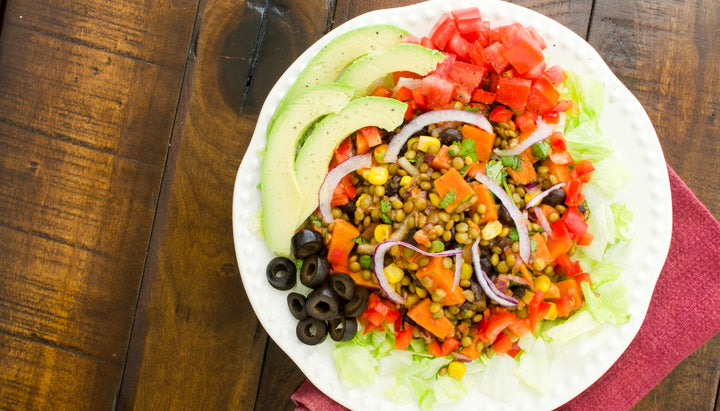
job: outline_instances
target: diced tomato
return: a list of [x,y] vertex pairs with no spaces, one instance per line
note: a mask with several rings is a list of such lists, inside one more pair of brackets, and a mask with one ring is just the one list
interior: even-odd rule
[[557,131],[551,134],[550,139],[550,143],[554,150],[557,151],[565,151],[566,149],[566,142],[561,132]]
[[526,72],[523,76],[525,78],[533,80],[536,80],[543,77],[545,68],[546,67],[546,63],[547,62],[543,61],[537,65]]
[[441,346],[441,350],[442,356],[446,356],[448,355],[457,349],[460,345],[460,341],[453,337],[447,337],[443,342]]
[[582,235],[578,236],[576,240],[577,244],[583,246],[587,246],[591,245],[594,238],[594,236],[587,232]]
[[590,274],[588,273],[582,272],[584,273],[577,274],[574,278],[578,285],[579,286],[581,286],[582,282],[586,282],[590,285],[592,285],[592,280],[591,282]]
[[454,17],[458,31],[461,33],[467,33],[476,29],[477,25],[482,21],[481,15],[477,7],[468,7],[470,8],[459,9],[451,11],[451,15]]
[[413,330],[412,326],[406,324],[406,327],[402,330],[398,331],[395,336],[395,349],[400,350],[406,350],[408,347],[412,339]]
[[395,93],[395,97],[397,100],[404,101],[408,101],[413,99],[412,90],[404,86],[402,86],[397,89]]
[[590,160],[584,159],[574,166],[571,172],[571,178],[576,178],[583,183],[587,183],[590,179],[590,173],[595,170],[594,166]]
[[557,65],[554,65],[546,70],[544,75],[556,86],[561,84],[567,79],[567,75],[561,67]]
[[482,45],[478,39],[476,42],[471,44],[468,51],[470,60],[471,63],[483,67],[490,68],[491,66],[485,54],[485,46]]
[[558,104],[559,93],[555,88],[551,82],[544,77],[542,77],[534,82],[530,90],[527,101],[527,110],[542,114],[543,113],[552,109]]
[[457,30],[455,20],[449,13],[444,13],[438,20],[430,31],[429,37],[433,44],[441,50],[445,50],[446,45],[452,36]]
[[412,90],[413,101],[417,108],[423,111],[427,111],[429,109],[427,101],[422,93],[421,88],[417,88]]
[[434,45],[431,39],[427,37],[423,37],[421,38],[421,42],[420,44],[424,47],[431,49],[438,49],[438,47]]
[[407,34],[402,38],[401,42],[404,43],[415,44],[420,45],[421,43],[421,38],[408,34]]
[[579,210],[575,207],[568,207],[566,211],[561,218],[567,227],[569,231],[577,236],[581,236],[587,232],[588,226]]
[[421,79],[422,79],[423,76],[413,72],[409,71],[395,71],[397,72],[393,72],[393,85],[397,85],[400,78]]
[[[512,23],[512,24],[500,27],[499,30],[501,40],[506,47],[507,48],[511,48],[522,42],[528,43],[531,47],[535,48],[538,52],[542,52],[542,48],[535,37],[528,28],[519,23]],[[544,45],[544,41],[541,38],[541,40]]]
[[488,104],[488,105],[493,103],[495,99],[495,93],[483,90],[479,88],[473,91],[471,97],[471,101],[480,102],[478,103]]
[[[559,317],[564,318],[569,316],[573,308],[573,306],[569,296],[564,294],[560,299],[556,301],[556,307]],[[573,281],[572,279],[568,281]]]
[[454,53],[460,59],[464,61],[469,61],[469,50],[471,43],[466,40],[459,32],[455,31],[449,41],[447,42],[445,50],[449,52]]
[[496,105],[492,110],[489,117],[490,121],[498,123],[503,122],[507,122],[511,120],[513,115],[513,112],[507,108],[501,105]]
[[519,128],[522,133],[530,133],[537,128],[535,119],[536,117],[533,113],[527,112],[523,114],[516,117],[515,122],[516,126]]
[[546,48],[546,43],[543,37],[537,32],[535,28],[531,26],[530,26],[525,27],[525,28],[538,46],[539,46],[542,51]]
[[527,41],[525,40],[521,40],[511,47],[506,49],[503,55],[510,64],[516,69],[519,74],[524,74],[544,61],[544,57],[541,51]]
[[529,80],[520,78],[501,76],[498,81],[496,96],[496,102],[504,104],[511,108],[521,112],[525,110],[526,103],[532,82]]
[[352,142],[350,138],[346,138],[336,147],[334,151],[333,162],[331,162],[330,167],[331,168],[344,161],[352,156]]
[[566,166],[572,164],[573,161],[571,155],[566,151],[561,151],[557,152],[553,152],[550,156],[551,162],[557,165]]
[[356,134],[356,145],[358,154],[364,154],[370,151],[370,148],[380,145],[382,141],[378,128],[374,126],[369,126],[360,129]]
[[467,103],[471,100],[472,93],[481,83],[487,71],[484,67],[459,61],[455,61],[450,70],[448,77],[455,82],[457,86],[455,96],[458,100]]
[[566,183],[566,184],[563,188],[566,194],[565,204],[569,206],[577,206],[581,205],[585,201],[585,197],[581,192],[582,182],[575,178],[570,178]]
[[451,102],[455,94],[456,85],[448,79],[435,74],[424,77],[422,81],[421,92],[425,97],[429,105],[433,105],[438,106],[445,105]]
[[[332,208],[333,207],[344,205],[349,203],[350,199],[355,197],[356,187],[352,183],[352,174],[346,175],[334,189],[330,204]],[[352,196],[349,195],[350,192]]]
[[444,356],[439,342],[436,340],[432,340],[431,342],[427,344],[427,348],[429,353],[433,356],[438,357],[442,357]]
[[404,115],[404,119],[408,121],[412,120],[413,117],[415,113],[416,106],[413,101],[409,101],[408,104],[406,111]]
[[503,330],[516,321],[517,321],[517,315],[513,312],[507,312],[491,316],[486,325],[479,336],[480,340],[488,344],[494,343]]
[[550,308],[549,303],[543,301],[544,295],[543,291],[537,290],[529,304],[528,303],[529,312],[528,316],[530,329],[533,335],[539,321],[545,317]]
[[555,107],[553,107],[552,111],[557,112],[564,112],[572,108],[573,104],[574,103],[570,100],[560,100]]
[[582,271],[579,261],[572,261],[566,254],[562,254],[556,258],[556,269],[562,271],[558,273],[569,277],[573,277]]
[[509,65],[509,63],[503,54],[504,48],[503,44],[499,42],[494,42],[484,49],[484,55],[488,62],[496,73],[502,73]]

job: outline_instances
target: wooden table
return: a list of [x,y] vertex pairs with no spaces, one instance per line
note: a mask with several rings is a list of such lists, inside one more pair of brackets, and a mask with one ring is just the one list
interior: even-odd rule
[[[235,173],[244,154],[266,93],[294,58],[328,30],[361,13],[378,8],[411,4],[412,0],[154,0],[7,0],[0,37],[0,362],[0,409],[293,409],[290,396],[305,377],[266,335],[250,307],[238,274],[232,238],[231,205]],[[720,47],[717,43],[720,8],[716,1],[524,0],[515,2],[552,17],[588,40],[644,105],[655,126],[668,161],[716,217],[720,217],[720,173],[713,171],[719,152],[716,112],[720,109]],[[719,379],[720,337],[715,337],[682,363],[635,408],[639,409],[715,409]]]

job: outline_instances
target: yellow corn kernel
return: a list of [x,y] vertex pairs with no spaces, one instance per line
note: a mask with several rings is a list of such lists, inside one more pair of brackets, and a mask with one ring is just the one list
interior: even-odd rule
[[553,302],[549,302],[550,306],[550,307],[547,313],[544,317],[545,320],[554,320],[558,317],[558,313],[556,304]]
[[412,182],[412,177],[408,175],[401,177],[400,184],[402,186],[409,186]]
[[377,166],[379,167],[372,167],[369,172],[367,177],[367,181],[374,185],[383,185],[387,182],[389,175],[387,167]]
[[440,148],[441,144],[439,139],[434,137],[428,136],[419,136],[417,148],[420,151],[428,152],[429,148],[434,146],[438,149]]
[[373,158],[374,158],[376,162],[380,163],[384,162],[384,156],[386,151],[387,151],[388,146],[387,144],[383,144],[378,146],[373,149]]
[[412,137],[407,141],[406,146],[408,150],[412,150],[413,149],[412,146],[418,142],[419,138],[417,137]]
[[540,275],[542,276],[539,276],[534,279],[534,283],[536,290],[539,290],[543,292],[547,292],[550,288],[552,283],[548,276],[544,275]]
[[503,228],[501,223],[497,220],[493,220],[484,226],[481,231],[481,235],[483,240],[490,240],[494,238],[500,234]]
[[439,196],[435,193],[429,193],[428,196],[432,205],[436,207],[438,206],[441,200]]
[[456,379],[456,380],[460,380],[464,375],[466,371],[465,365],[461,362],[456,361],[452,361],[448,366],[447,371],[448,371],[448,375]]
[[390,265],[384,268],[384,273],[389,283],[394,284],[400,282],[404,276],[404,271],[400,268],[394,263],[391,263]]
[[392,230],[392,226],[388,224],[380,224],[375,227],[374,232],[373,231],[375,240],[379,243],[388,239],[390,235]]

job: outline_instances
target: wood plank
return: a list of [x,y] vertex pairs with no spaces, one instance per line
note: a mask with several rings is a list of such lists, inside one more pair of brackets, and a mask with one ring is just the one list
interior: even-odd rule
[[126,0],[118,1],[72,0],[11,0],[7,6],[8,21],[40,33],[82,44],[101,50],[150,62],[178,70],[183,69],[197,6],[197,0],[182,0],[160,3],[152,1]]
[[158,166],[163,164],[180,86],[181,72],[104,52],[74,43],[34,32],[20,26],[6,22],[0,42],[0,82],[3,86],[0,102],[0,121],[99,150],[120,155]]
[[[196,31],[197,39],[187,73],[163,186],[126,367],[117,408],[220,408],[253,409],[262,369],[267,336],[254,315],[241,284],[232,239],[231,203],[235,175],[252,133],[262,102],[270,87],[298,53],[307,46],[324,27],[324,0],[300,2],[287,0],[271,2],[253,1],[237,4],[224,1],[209,1],[201,6]],[[263,47],[253,48],[248,38],[258,39]]]
[[[716,140],[717,122],[716,116],[720,103],[720,98],[714,91],[720,79],[720,74],[716,68],[720,62],[720,46],[712,40],[718,33],[717,23],[720,13],[715,3],[710,1],[674,2],[613,1],[595,9],[589,39],[613,70],[641,102],[650,116],[662,145],[666,159],[716,218],[720,217],[720,177],[719,173],[698,171],[699,165],[716,164],[720,148]],[[717,395],[720,367],[716,360],[720,355],[720,337],[716,336],[685,360],[642,400],[636,405],[635,410],[674,409],[713,409]]]
[[0,245],[0,277],[3,285],[0,289],[0,330],[27,338],[34,338],[110,362],[120,363],[124,356],[153,215],[153,207],[162,171],[158,168],[0,123],[0,186],[4,187],[0,200]]
[[120,365],[106,362],[34,341],[30,341],[0,333],[0,390],[0,403],[4,410],[92,409],[109,409],[113,407],[116,384],[108,375],[119,375]]

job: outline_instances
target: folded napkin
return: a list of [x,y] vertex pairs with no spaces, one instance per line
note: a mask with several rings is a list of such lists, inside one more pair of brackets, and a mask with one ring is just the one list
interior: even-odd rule
[[[716,307],[720,306],[720,283],[717,279],[716,267],[720,266],[720,225],[668,165],[672,198],[673,216],[673,232],[668,256],[655,288],[646,317],[636,337],[616,363],[597,381],[582,393],[560,408],[564,411],[575,410],[626,410],[631,408],[642,398],[685,358],[720,331],[720,315],[716,314]],[[346,410],[341,406],[326,396],[306,380],[291,397],[297,406],[296,410],[325,411]],[[691,286],[681,286],[682,293],[678,292],[678,285],[687,285],[689,272],[693,279]]]

